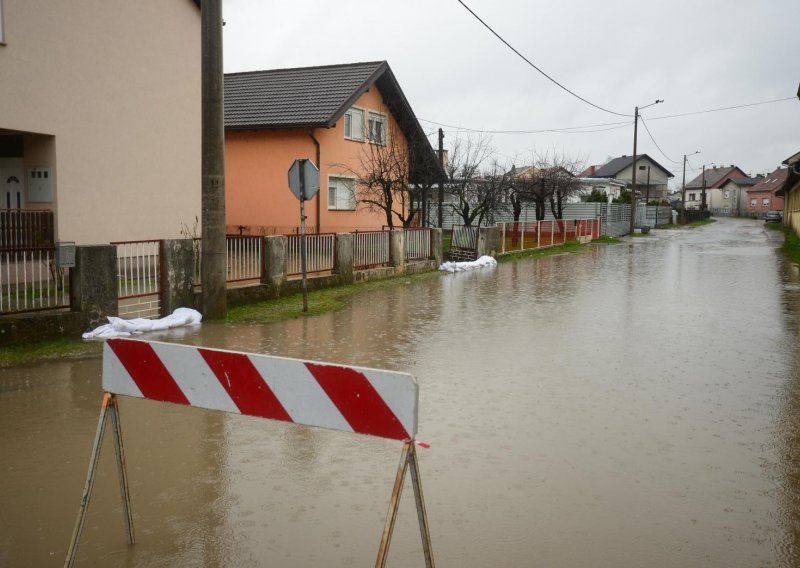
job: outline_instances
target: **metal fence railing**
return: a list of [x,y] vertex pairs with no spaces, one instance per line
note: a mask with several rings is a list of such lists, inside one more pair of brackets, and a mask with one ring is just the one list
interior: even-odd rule
[[390,231],[366,231],[353,233],[353,269],[360,269],[387,265],[391,262],[390,247]]
[[521,222],[498,223],[498,229],[500,240],[500,253],[505,254],[511,252],[544,248],[576,241],[585,238],[593,239],[599,237],[601,233],[601,218],[591,219],[568,219]]
[[139,241],[111,242],[117,249],[117,265],[118,287],[119,313],[120,317],[133,317],[152,318],[161,316],[161,300],[160,295],[162,266],[161,262],[162,240],[143,240]]
[[227,282],[240,282],[248,280],[260,280],[262,273],[262,257],[263,237],[257,236],[242,236],[226,235],[226,242]]
[[477,244],[479,231],[477,227],[458,225],[453,225],[452,229],[450,245],[448,253],[450,260],[459,261],[472,261],[477,259]]
[[431,230],[427,228],[404,229],[405,245],[405,260],[412,260],[428,259],[433,257],[432,248]]
[[44,310],[70,306],[69,268],[57,268],[55,260],[55,248],[48,247],[35,249],[8,249],[0,251],[0,314],[6,314]]
[[[306,273],[316,273],[333,271],[335,263],[335,233],[326,233],[324,234],[314,234],[306,235]],[[300,235],[287,235],[287,276],[295,276],[302,273],[301,258],[302,249]]]
[[54,215],[52,211],[13,209],[0,209],[0,250],[18,249],[47,249],[55,246],[54,237]]

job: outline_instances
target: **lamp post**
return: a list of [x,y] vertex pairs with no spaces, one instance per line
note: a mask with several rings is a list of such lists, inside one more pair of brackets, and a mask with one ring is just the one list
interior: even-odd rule
[[663,100],[656,100],[655,102],[642,107],[636,106],[635,109],[634,134],[633,149],[632,176],[631,201],[631,210],[629,228],[629,234],[633,235],[635,222],[636,202],[636,171],[637,149],[638,118],[640,109],[647,108],[656,104],[663,103]]
[[683,161],[683,172],[682,187],[681,210],[681,222],[684,223],[686,222],[685,211],[685,176],[686,170],[687,156],[692,155],[699,154],[701,151],[696,151],[690,154],[684,154]]

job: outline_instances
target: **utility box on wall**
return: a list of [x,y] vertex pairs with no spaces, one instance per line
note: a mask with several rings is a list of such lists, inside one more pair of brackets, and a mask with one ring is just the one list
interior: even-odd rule
[[52,173],[51,168],[47,167],[35,167],[29,169],[28,182],[28,202],[39,203],[49,203],[53,201],[53,196]]
[[76,251],[76,245],[74,241],[60,241],[56,243],[56,266],[59,268],[70,268],[75,267]]

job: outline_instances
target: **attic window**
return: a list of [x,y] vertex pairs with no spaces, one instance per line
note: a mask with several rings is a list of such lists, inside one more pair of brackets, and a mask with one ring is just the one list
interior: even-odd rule
[[353,107],[346,111],[344,117],[344,137],[351,140],[364,141],[364,110]]
[[369,141],[378,144],[385,144],[386,142],[387,119],[386,115],[375,112],[369,112],[369,119],[368,129],[369,133]]

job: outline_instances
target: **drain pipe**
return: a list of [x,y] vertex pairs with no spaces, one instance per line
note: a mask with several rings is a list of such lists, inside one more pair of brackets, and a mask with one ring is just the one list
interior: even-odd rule
[[[320,164],[321,156],[321,147],[319,141],[314,137],[314,128],[309,128],[308,133],[314,144],[316,149],[316,164],[320,172],[320,186],[322,186],[321,163]],[[316,199],[316,233],[319,234],[321,229],[321,193],[322,193],[321,189],[317,192]]]

